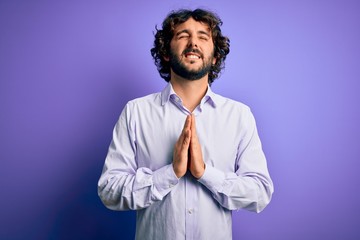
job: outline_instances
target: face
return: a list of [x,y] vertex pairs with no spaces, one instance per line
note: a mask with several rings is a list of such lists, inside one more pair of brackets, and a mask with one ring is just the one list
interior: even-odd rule
[[214,54],[214,46],[211,32],[207,24],[195,21],[192,17],[185,22],[177,26],[174,31],[174,35],[170,43],[170,56],[166,60],[170,61],[170,65],[173,72],[184,79],[193,80],[197,80],[207,75],[210,70],[212,64],[215,64],[216,60],[213,56]]

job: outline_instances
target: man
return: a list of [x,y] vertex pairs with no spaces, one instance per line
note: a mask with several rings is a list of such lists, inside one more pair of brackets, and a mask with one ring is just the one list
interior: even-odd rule
[[193,10],[182,10],[170,13],[164,21],[161,30],[157,29],[154,46],[151,52],[161,76],[169,83],[163,91],[128,102],[120,116],[113,133],[113,137],[98,186],[99,196],[107,207],[114,210],[137,210],[136,239],[190,239],[223,240],[232,238],[232,210],[243,209],[259,212],[269,203],[273,190],[273,185],[268,172],[265,158],[257,132],[254,118],[248,107],[243,104],[223,97],[212,92],[210,86],[220,71],[229,52],[229,39],[223,36],[220,29],[221,21],[214,13],[199,9]]

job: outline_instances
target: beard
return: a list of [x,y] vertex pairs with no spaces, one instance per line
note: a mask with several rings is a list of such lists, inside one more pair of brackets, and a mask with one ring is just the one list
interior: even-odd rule
[[[199,53],[200,55],[204,60],[202,66],[201,65],[198,69],[192,70],[188,69],[180,60],[180,56],[175,54],[171,51],[170,52],[170,66],[174,73],[185,79],[193,81],[194,80],[198,80],[200,79],[209,73],[211,69],[213,60],[213,53],[206,59],[203,58],[203,56],[198,50],[186,49],[183,54],[184,56],[186,52],[190,52],[193,51]],[[192,61],[189,63],[193,63]]]

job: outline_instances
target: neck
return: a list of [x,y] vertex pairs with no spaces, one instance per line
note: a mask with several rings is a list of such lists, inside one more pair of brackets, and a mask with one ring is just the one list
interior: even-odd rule
[[207,75],[200,79],[196,80],[188,80],[180,77],[172,72],[171,75],[171,79],[170,81],[175,92],[182,100],[183,101],[183,105],[191,112],[199,105],[201,100],[204,96],[206,93],[208,85],[208,77]]

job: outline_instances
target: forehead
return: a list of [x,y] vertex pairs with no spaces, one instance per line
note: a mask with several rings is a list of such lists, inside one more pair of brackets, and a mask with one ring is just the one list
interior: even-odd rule
[[177,32],[185,30],[197,32],[205,32],[210,34],[211,32],[209,25],[203,22],[197,21],[191,17],[186,21],[178,25],[174,28],[174,34],[178,33]]

